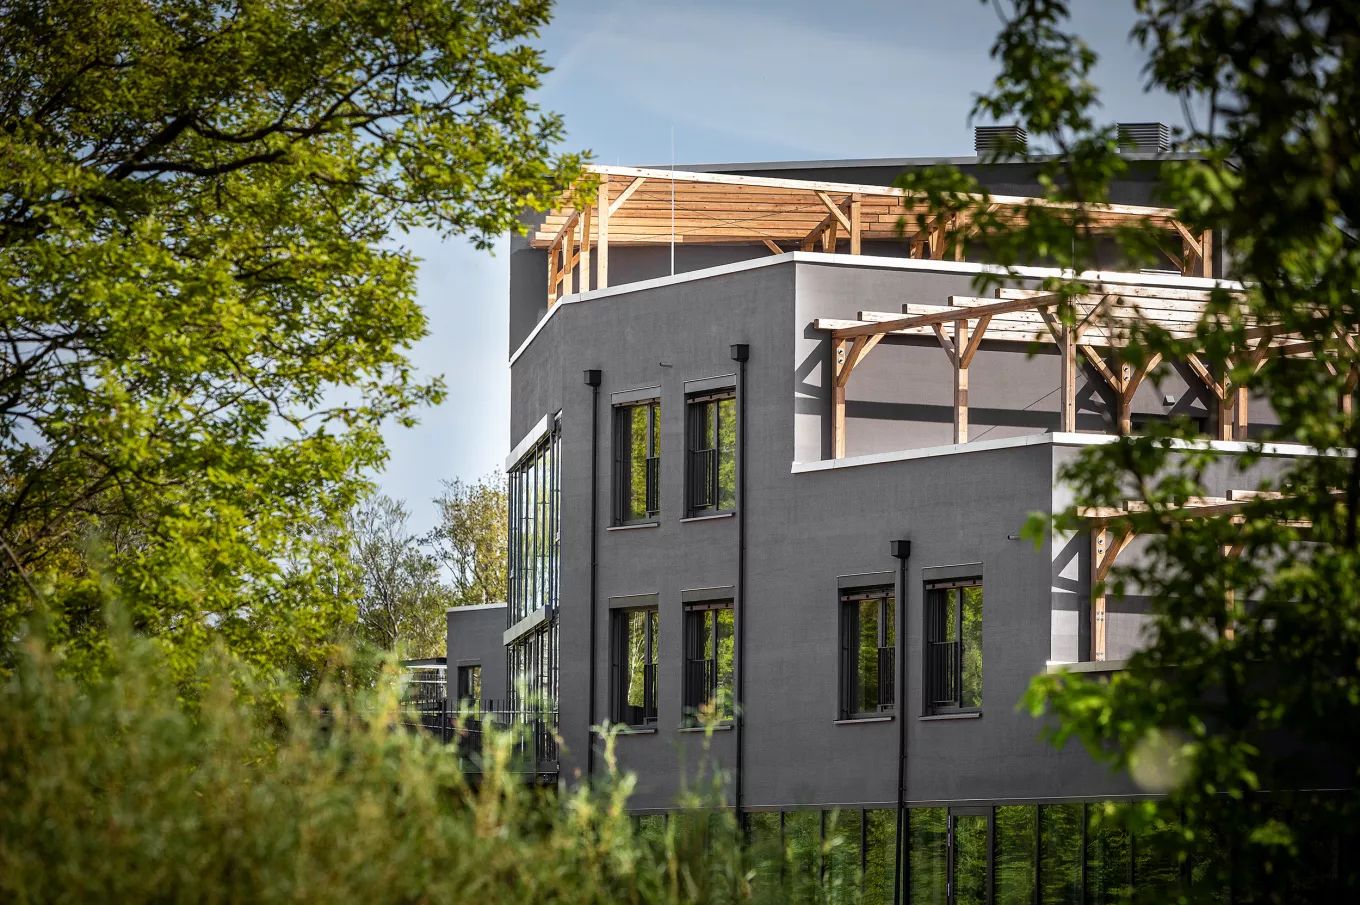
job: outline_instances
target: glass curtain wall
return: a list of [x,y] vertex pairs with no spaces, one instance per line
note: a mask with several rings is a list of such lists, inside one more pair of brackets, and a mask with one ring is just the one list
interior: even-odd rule
[[509,507],[508,567],[509,625],[513,625],[544,606],[555,612],[557,606],[560,568],[560,485],[559,481],[560,427],[559,423],[508,473]]

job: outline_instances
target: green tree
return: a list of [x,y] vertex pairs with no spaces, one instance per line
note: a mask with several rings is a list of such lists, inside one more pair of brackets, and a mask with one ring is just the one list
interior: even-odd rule
[[125,594],[135,627],[177,652],[170,666],[185,676],[213,637],[261,666],[316,664],[354,611],[349,597],[324,587],[343,552],[333,533],[367,487],[362,475],[386,460],[379,428],[443,397],[442,383],[415,377],[406,352],[427,330],[415,297],[416,260],[396,242],[405,230],[424,226],[486,246],[577,169],[578,158],[554,154],[562,124],[527,99],[546,69],[530,41],[549,15],[549,0],[314,0],[108,0],[19,0],[0,9],[0,344],[0,648],[9,648],[35,598],[44,598],[55,617],[49,631],[72,669],[98,660],[105,644],[101,601],[110,588]]
[[[1078,737],[1097,758],[1168,794],[1165,800],[1116,812],[1139,834],[1138,857],[1171,881],[1156,895],[1219,901],[1228,889],[1237,901],[1318,901],[1354,897],[1359,733],[1354,715],[1360,703],[1360,459],[1341,451],[1360,448],[1360,424],[1351,407],[1360,361],[1354,338],[1360,330],[1360,249],[1354,234],[1360,213],[1360,4],[1295,0],[1137,0],[1134,39],[1148,54],[1147,86],[1179,97],[1189,119],[1176,138],[1195,158],[1164,165],[1164,200],[1193,231],[1213,229],[1245,292],[1218,292],[1193,337],[1175,338],[1151,324],[1137,328],[1121,355],[1136,368],[1156,352],[1173,361],[1194,352],[1268,402],[1282,423],[1260,440],[1290,440],[1324,452],[1282,461],[1263,495],[1235,514],[1190,518],[1177,504],[1205,493],[1205,474],[1242,471],[1263,461],[1263,448],[1254,440],[1243,456],[1210,447],[1185,420],[1087,450],[1060,475],[1074,489],[1074,506],[1051,523],[1038,517],[1027,528],[1037,540],[1080,528],[1077,506],[1117,506],[1133,495],[1150,504],[1123,523],[1148,539],[1146,554],[1115,569],[1108,586],[1116,596],[1135,585],[1154,602],[1150,644],[1108,680],[1061,674],[1036,678],[1026,701],[1036,714],[1047,712],[1055,742]],[[1151,234],[1136,227],[1123,233],[1117,249],[1101,243],[1090,228],[1092,205],[1108,200],[1112,181],[1127,170],[1112,126],[1096,121],[1097,93],[1089,78],[1096,55],[1067,26],[1067,4],[1054,0],[996,4],[1005,22],[993,50],[1002,72],[974,113],[999,121],[1018,121],[1052,158],[1037,165],[1046,198],[1075,203],[1064,209],[1030,208],[1023,224],[1002,222],[962,192],[978,189],[969,179],[945,169],[910,175],[900,184],[946,207],[975,215],[980,241],[1005,265],[1046,261],[1074,271],[1137,265],[1151,249]],[[1267,358],[1260,371],[1242,354],[1252,324],[1274,324],[1310,343],[1299,358]],[[1070,299],[1088,289],[1076,279],[1052,279],[1045,286],[1066,299],[1060,314],[1069,324],[1077,317]],[[1325,795],[1280,790],[1348,789]]]
[[439,509],[439,523],[427,539],[439,561],[451,576],[455,606],[507,601],[508,493],[504,474],[497,471],[470,484],[459,479],[444,482],[444,491],[435,501]]
[[402,502],[376,494],[364,500],[351,516],[349,531],[352,548],[351,557],[361,589],[358,600],[358,630],[361,637],[381,649],[410,657],[442,656],[446,643],[446,609],[456,601],[451,590],[439,582],[439,562],[423,549],[419,539],[408,531],[409,514]]

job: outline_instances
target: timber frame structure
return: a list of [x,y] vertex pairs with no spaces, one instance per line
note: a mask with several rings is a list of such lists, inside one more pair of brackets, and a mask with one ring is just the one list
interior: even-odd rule
[[[1137,367],[1120,359],[1135,320],[1154,323],[1176,338],[1191,337],[1209,302],[1209,291],[1131,287],[1107,288],[1094,284],[1089,294],[1072,300],[1076,323],[1058,317],[1059,297],[1038,290],[998,289],[998,299],[950,296],[947,305],[905,304],[901,314],[861,311],[857,321],[817,318],[813,327],[830,334],[833,351],[831,415],[832,458],[845,457],[845,390],[854,371],[885,336],[935,336],[954,370],[953,443],[969,442],[969,368],[983,338],[1009,343],[1057,343],[1061,358],[1059,431],[1076,432],[1077,353],[1086,359],[1116,395],[1119,435],[1131,433],[1131,404],[1138,387],[1162,361],[1159,353]],[[1233,383],[1227,373],[1213,374],[1197,353],[1185,361],[1218,402],[1218,436],[1220,440],[1247,440],[1248,389]],[[1254,325],[1245,332],[1249,346],[1230,358],[1233,365],[1246,364],[1258,370],[1269,358],[1317,354],[1317,345],[1272,325]],[[1360,377],[1353,368],[1348,377],[1348,388],[1353,391]],[[1352,404],[1349,391],[1338,402],[1344,411]],[[1356,337],[1344,336],[1340,339],[1354,348]]]
[[[964,241],[977,230],[967,215],[950,212],[931,214],[928,204],[893,187],[821,181],[599,165],[586,167],[586,179],[599,182],[593,191],[569,187],[529,237],[531,247],[548,249],[548,306],[574,291],[574,274],[579,272],[579,291],[608,288],[610,245],[650,246],[712,244],[762,246],[776,254],[791,250],[835,252],[843,241],[852,255],[862,254],[865,241],[905,242],[910,258],[964,261]],[[1162,251],[1184,276],[1213,277],[1212,234],[1195,234],[1175,218],[1172,209],[1129,205],[1098,205],[1084,211],[1098,231],[1138,223],[1166,230],[1171,245],[1178,243],[1182,253]],[[986,197],[991,209],[1021,222],[1030,207],[1076,208],[1029,197],[995,195]],[[928,215],[923,228],[915,220],[921,214]]]

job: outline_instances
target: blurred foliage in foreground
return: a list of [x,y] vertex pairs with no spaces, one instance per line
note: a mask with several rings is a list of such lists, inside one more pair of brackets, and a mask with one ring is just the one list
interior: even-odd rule
[[703,774],[686,796],[684,817],[641,827],[624,811],[634,780],[611,769],[593,793],[534,789],[513,769],[511,735],[488,733],[480,776],[464,774],[453,747],[398,729],[396,682],[380,682],[375,692],[354,663],[333,670],[314,693],[265,712],[249,692],[250,673],[219,650],[200,666],[206,694],[187,706],[165,676],[163,656],[153,644],[114,630],[109,673],[89,684],[67,679],[44,644],[28,641],[0,695],[0,901],[17,903],[79,900],[205,902],[652,902],[807,901],[824,895],[813,883],[800,890],[779,879],[780,870],[755,871],[756,855],[740,846],[731,811],[707,808],[720,797],[721,777]]

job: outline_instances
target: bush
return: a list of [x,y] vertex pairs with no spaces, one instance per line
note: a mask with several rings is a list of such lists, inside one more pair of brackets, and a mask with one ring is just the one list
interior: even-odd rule
[[770,881],[753,890],[754,870],[729,810],[703,810],[712,789],[691,795],[684,819],[638,824],[625,813],[633,778],[613,772],[594,792],[533,789],[510,769],[512,738],[489,735],[479,777],[463,774],[454,747],[399,729],[394,681],[370,691],[347,686],[339,669],[315,696],[293,696],[267,710],[252,701],[279,699],[252,693],[250,674],[220,655],[202,665],[202,695],[186,703],[164,679],[163,663],[150,642],[115,640],[110,672],[90,685],[64,677],[40,642],[27,641],[0,694],[0,901],[11,902],[402,902],[707,903],[804,898]]

